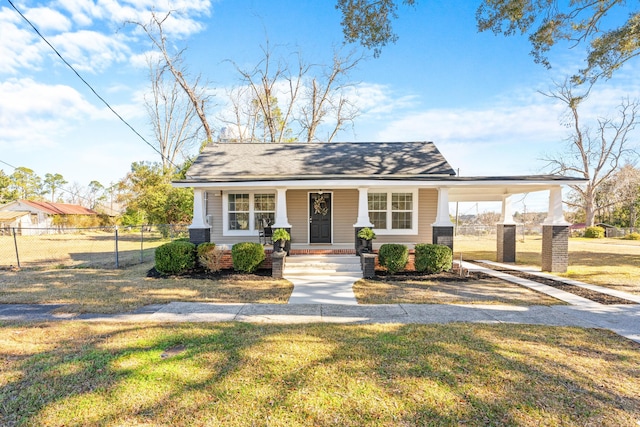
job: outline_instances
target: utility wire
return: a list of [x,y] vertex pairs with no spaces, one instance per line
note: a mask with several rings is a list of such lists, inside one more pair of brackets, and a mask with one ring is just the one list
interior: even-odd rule
[[171,160],[165,157],[162,152],[157,149],[154,145],[149,142],[121,116],[111,106],[78,72],[40,32],[28,19],[13,3],[11,0],[7,0],[8,2],[13,8],[31,27],[35,32],[55,53],[73,72],[95,95],[105,105],[128,127],[144,142],[160,155],[163,162],[166,160],[174,167],[178,168]]

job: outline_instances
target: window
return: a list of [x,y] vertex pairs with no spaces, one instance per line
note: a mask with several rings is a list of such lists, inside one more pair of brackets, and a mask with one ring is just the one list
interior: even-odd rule
[[413,193],[392,193],[392,201],[391,205],[392,217],[392,229],[412,229],[413,198]]
[[261,230],[263,226],[262,225],[263,220],[268,221],[269,226],[275,222],[275,194],[254,194],[254,230]]
[[228,201],[229,230],[249,230],[250,205],[249,200],[249,194],[228,194]]
[[368,196],[368,206],[370,222],[374,224],[374,228],[379,229],[387,229],[387,193],[370,193]]
[[414,201],[417,201],[417,191],[410,192],[372,192],[368,194],[368,202],[369,218],[375,229],[385,235],[385,231],[389,234],[417,234],[417,212],[414,208]]
[[267,220],[271,225],[275,220],[275,194],[263,193],[232,193],[226,194],[226,198],[223,203],[224,213],[223,235],[257,235],[257,231],[262,229],[262,220]]

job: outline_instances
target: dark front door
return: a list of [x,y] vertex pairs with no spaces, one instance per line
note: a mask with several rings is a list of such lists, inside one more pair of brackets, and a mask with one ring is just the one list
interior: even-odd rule
[[309,209],[310,215],[309,219],[310,237],[310,243],[331,243],[331,206],[332,206],[330,193],[324,193],[320,194],[316,193],[310,193],[309,200]]

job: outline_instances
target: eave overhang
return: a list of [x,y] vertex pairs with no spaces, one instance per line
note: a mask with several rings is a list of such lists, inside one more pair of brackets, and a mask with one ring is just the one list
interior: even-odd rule
[[543,191],[562,186],[585,184],[586,180],[578,178],[549,175],[489,177],[458,177],[446,175],[423,177],[392,176],[361,177],[353,176],[348,178],[325,176],[319,177],[315,176],[295,177],[284,179],[280,177],[243,177],[243,179],[193,179],[179,180],[172,182],[175,187],[207,189],[216,190],[242,190],[276,188],[319,190],[357,188],[447,188],[450,202],[479,201],[501,201],[505,196]]

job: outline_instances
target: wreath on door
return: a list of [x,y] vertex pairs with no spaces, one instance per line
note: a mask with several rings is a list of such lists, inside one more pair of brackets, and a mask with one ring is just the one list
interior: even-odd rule
[[314,208],[314,213],[319,215],[326,216],[328,213],[329,208],[328,210],[327,202],[324,196],[325,195],[319,195],[315,198],[313,206]]

